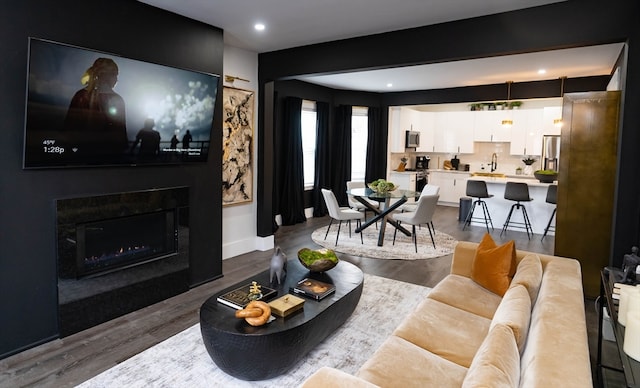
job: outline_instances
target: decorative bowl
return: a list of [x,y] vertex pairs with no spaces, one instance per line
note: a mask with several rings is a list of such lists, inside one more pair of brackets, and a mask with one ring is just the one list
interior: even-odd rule
[[329,270],[336,266],[339,260],[334,251],[330,249],[323,248],[316,250],[312,250],[308,248],[304,248],[298,251],[298,258],[301,264],[312,272],[324,272]]
[[538,170],[534,172],[534,176],[542,183],[552,183],[557,180],[558,176],[558,172],[551,170]]
[[367,184],[368,187],[375,192],[379,193],[383,193],[390,192],[395,190],[399,187],[392,182],[387,181],[383,179],[379,179],[377,180]]

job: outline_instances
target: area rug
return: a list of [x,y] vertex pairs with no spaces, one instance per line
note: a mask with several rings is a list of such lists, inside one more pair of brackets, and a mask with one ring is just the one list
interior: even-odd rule
[[[354,232],[356,226],[352,224],[352,232],[350,238],[348,225],[343,222],[337,246],[336,241],[337,225],[333,224],[325,241],[325,235],[327,230],[326,226],[316,229],[312,234],[312,241],[324,247],[339,252],[357,256],[381,259],[393,259],[412,260],[429,259],[451,254],[458,241],[451,236],[440,231],[436,230],[434,234],[435,248],[433,246],[429,232],[426,226],[417,229],[418,240],[417,245],[418,252],[416,253],[414,244],[411,237],[399,232],[397,233],[395,245],[393,243],[393,235],[395,228],[389,224],[386,228],[383,247],[377,246],[379,231],[373,225],[363,230],[363,243],[361,243],[360,234]],[[412,226],[408,225],[409,232]]]
[[135,356],[83,383],[79,387],[86,388],[121,387],[170,387],[174,388],[185,387],[193,388],[206,387],[296,387],[322,366],[333,367],[353,375],[400,323],[429,293],[430,288],[365,274],[363,293],[355,311],[342,327],[320,344],[286,374],[273,379],[249,382],[233,378],[220,370],[210,358],[203,343],[199,325],[194,326]]

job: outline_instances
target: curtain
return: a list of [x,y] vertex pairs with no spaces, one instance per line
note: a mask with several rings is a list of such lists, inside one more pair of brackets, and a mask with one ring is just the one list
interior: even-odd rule
[[377,107],[368,107],[368,139],[366,161],[365,182],[371,182],[377,179],[386,177],[386,169],[387,133],[382,129],[381,108]]
[[301,126],[302,98],[294,97],[286,97],[284,104],[283,131],[284,146],[279,156],[282,168],[282,184],[280,190],[280,205],[279,207],[283,225],[292,225],[298,223],[305,222],[306,218],[304,212],[304,184],[303,161]]
[[329,115],[330,107],[329,103],[323,102],[316,102],[317,125],[316,132],[316,147],[315,164],[313,198],[313,217],[321,217],[327,214],[326,206],[321,191],[322,188],[327,188],[331,187],[331,168],[329,122]]
[[340,105],[335,109],[335,120],[334,133],[330,155],[331,155],[331,165],[332,181],[331,188],[335,195],[340,206],[347,206],[348,202],[346,192],[346,181],[351,180],[351,134],[352,106]]

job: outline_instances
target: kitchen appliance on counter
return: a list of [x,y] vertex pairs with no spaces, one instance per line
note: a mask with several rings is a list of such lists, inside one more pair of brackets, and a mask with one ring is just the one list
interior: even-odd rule
[[429,168],[429,164],[430,158],[429,156],[417,156],[416,159],[415,169],[418,170],[425,170]]

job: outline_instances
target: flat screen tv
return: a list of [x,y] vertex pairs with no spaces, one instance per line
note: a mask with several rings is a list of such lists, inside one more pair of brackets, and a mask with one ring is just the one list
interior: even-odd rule
[[23,168],[47,168],[126,165],[172,164],[206,162],[211,138],[215,103],[219,80],[217,75],[165,66],[127,58],[111,54],[30,37],[29,50]]

